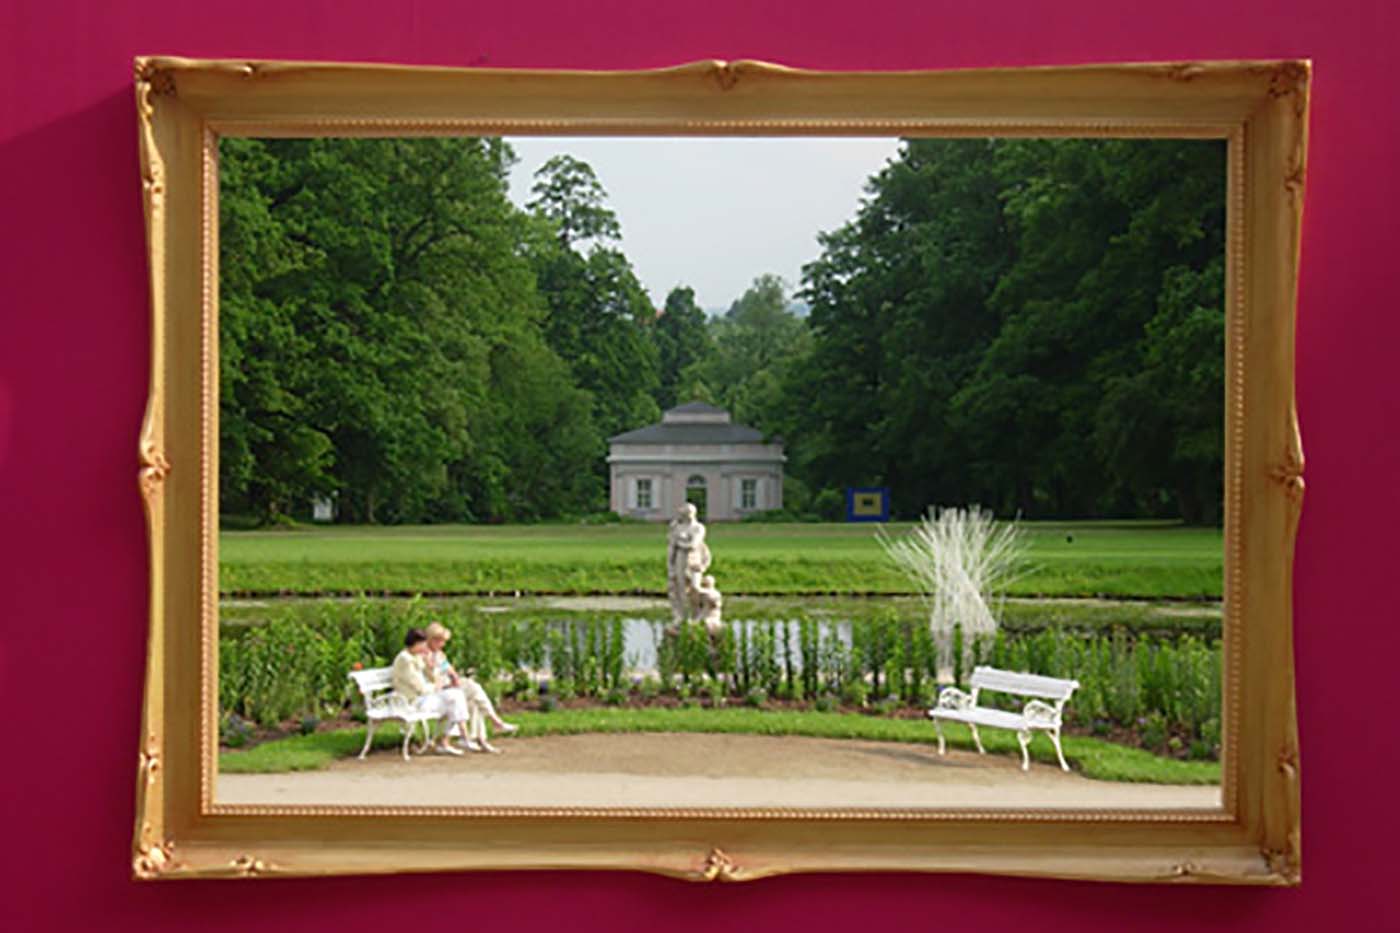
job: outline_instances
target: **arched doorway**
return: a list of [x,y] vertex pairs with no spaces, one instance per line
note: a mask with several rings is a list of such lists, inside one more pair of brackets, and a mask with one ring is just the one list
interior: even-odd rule
[[707,483],[704,476],[696,474],[688,478],[686,486],[686,501],[695,505],[698,518],[703,522],[707,517]]

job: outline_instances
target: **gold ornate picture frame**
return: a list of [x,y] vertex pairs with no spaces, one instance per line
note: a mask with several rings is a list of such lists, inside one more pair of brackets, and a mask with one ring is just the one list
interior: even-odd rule
[[[636,869],[701,880],[742,880],[796,871],[970,871],[1093,879],[1297,884],[1300,876],[1299,775],[1292,638],[1292,558],[1303,487],[1301,450],[1294,401],[1293,346],[1310,66],[1304,62],[1146,64],[914,73],[822,73],[749,62],[706,62],[646,72],[555,72],[209,60],[151,57],[136,60],[136,88],[152,302],[151,389],[139,442],[139,480],[150,532],[150,627],[132,867],[137,878],[328,874],[522,868]],[[228,805],[216,803],[218,599],[218,140],[224,136],[383,136],[392,135],[1076,136],[1222,138],[1229,145],[1225,435],[1223,807],[1215,811],[467,808]]]

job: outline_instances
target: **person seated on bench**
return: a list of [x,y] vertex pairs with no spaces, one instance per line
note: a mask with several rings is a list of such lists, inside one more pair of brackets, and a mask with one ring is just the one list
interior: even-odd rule
[[447,724],[434,748],[441,754],[462,755],[462,750],[451,745],[449,737],[452,726],[463,728],[469,716],[467,700],[462,690],[454,688],[439,689],[429,680],[427,664],[429,655],[428,636],[422,629],[410,628],[405,637],[405,648],[395,657],[391,672],[393,691],[414,707],[437,715]]
[[458,689],[465,695],[468,706],[468,723],[462,735],[467,750],[498,753],[499,749],[489,743],[486,725],[488,718],[501,733],[510,734],[518,731],[518,726],[504,721],[498,714],[488,694],[473,677],[461,675],[453,669],[445,654],[445,646],[452,632],[439,622],[433,622],[427,628],[429,674],[437,688]]

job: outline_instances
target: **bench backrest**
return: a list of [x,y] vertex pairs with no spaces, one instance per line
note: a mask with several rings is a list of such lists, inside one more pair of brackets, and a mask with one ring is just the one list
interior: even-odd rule
[[392,667],[383,667],[351,671],[348,676],[354,681],[362,694],[367,697],[379,692],[392,689]]
[[1023,695],[1062,701],[1067,700],[1080,685],[1077,681],[1003,670],[985,666],[979,666],[974,669],[969,686],[975,691],[985,690]]

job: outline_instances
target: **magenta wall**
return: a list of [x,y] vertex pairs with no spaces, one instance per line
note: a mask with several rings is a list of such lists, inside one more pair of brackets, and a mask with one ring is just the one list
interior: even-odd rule
[[[0,708],[9,711],[3,760],[0,922],[10,929],[210,929],[314,930],[447,922],[489,931],[837,927],[1065,930],[1306,930],[1322,924],[1367,929],[1400,928],[1394,888],[1396,814],[1387,681],[1400,672],[1392,561],[1400,515],[1400,389],[1394,357],[1400,334],[1392,271],[1400,259],[1400,138],[1392,48],[1400,20],[1390,0],[1171,3],[897,0],[675,3],[538,0],[532,4],[259,0],[136,5],[8,0],[0,8],[0,176],[4,182],[0,291]],[[146,388],[148,321],[130,62],[136,53],[535,67],[644,68],[703,58],[757,58],[821,69],[883,69],[1197,58],[1311,57],[1316,64],[1298,351],[1308,490],[1297,562],[1297,635],[1304,766],[1305,886],[1299,891],[1147,888],[949,876],[798,877],[742,886],[702,887],[642,876],[574,874],[135,885],[127,877],[146,617],[144,527],[135,485],[135,440]],[[30,720],[13,713],[40,705],[50,728],[30,746]],[[433,895],[431,913],[405,906],[407,891]],[[48,655],[63,636],[71,654]]]

